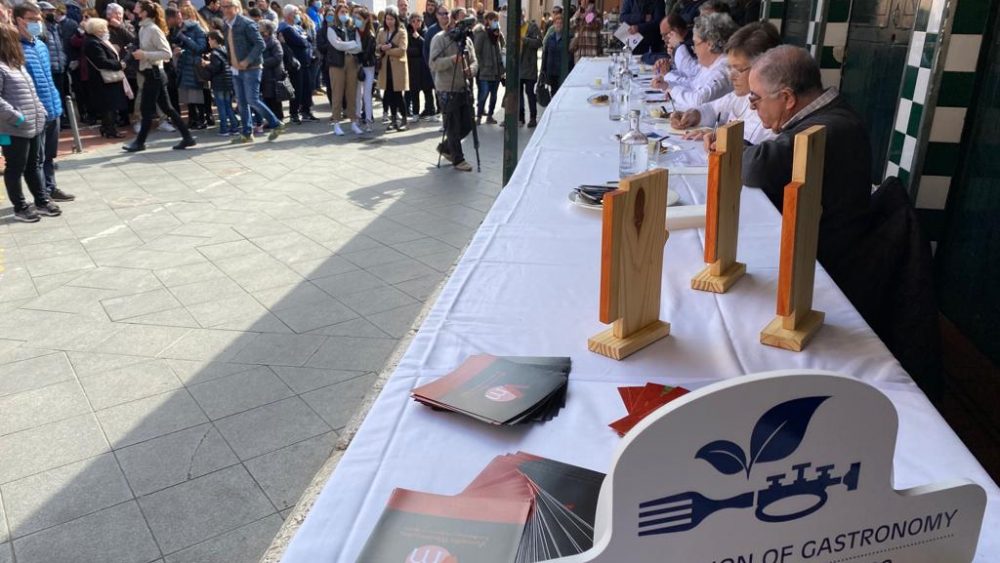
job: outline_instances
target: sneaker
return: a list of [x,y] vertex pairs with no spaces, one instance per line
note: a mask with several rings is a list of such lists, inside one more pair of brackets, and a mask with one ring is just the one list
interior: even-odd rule
[[140,152],[146,150],[146,146],[144,144],[140,145],[133,141],[132,143],[123,146],[122,149],[127,152]]
[[218,136],[223,137],[227,137],[231,135],[232,133],[228,131],[220,130],[217,134]]
[[62,212],[58,205],[50,201],[45,204],[40,206],[36,205],[35,209],[38,215],[53,217],[59,216]]
[[364,133],[364,132],[359,126],[356,122],[352,122],[351,127],[352,132],[358,135],[360,135]]
[[242,135],[235,136],[231,139],[230,144],[246,144],[254,142],[254,137],[251,135],[244,135],[240,134]]
[[333,134],[337,136],[344,136],[344,133],[339,123],[335,123],[333,126]]
[[302,116],[301,115],[301,120],[305,122],[316,122],[320,120],[317,117],[310,113],[307,113]]
[[168,132],[175,132],[176,128],[172,124],[167,121],[161,121],[157,129],[161,131]]
[[457,170],[467,172],[471,172],[473,169],[471,165],[465,159],[460,162],[455,164],[454,167]]
[[251,133],[255,136],[259,136],[263,135],[264,130],[263,125],[255,125],[253,129],[253,133]]
[[50,199],[54,201],[61,202],[73,201],[77,198],[75,195],[67,193],[58,188],[54,188],[50,194]]
[[297,116],[293,116],[290,118],[290,122],[296,125],[300,125],[302,124],[302,120]]
[[24,222],[33,223],[40,221],[40,218],[38,214],[35,210],[34,206],[30,205],[19,211],[15,211],[14,216],[15,220]]
[[532,119],[528,122],[527,127],[530,128],[535,128],[537,125],[537,123],[535,119]]
[[268,136],[268,141],[273,141],[277,139],[280,135],[286,131],[287,125],[284,123],[280,123],[272,129]]

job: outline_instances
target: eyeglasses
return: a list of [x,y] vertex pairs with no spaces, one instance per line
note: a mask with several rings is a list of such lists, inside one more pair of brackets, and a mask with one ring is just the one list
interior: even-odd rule
[[741,69],[732,66],[728,69],[731,76],[738,76],[747,73],[752,69],[749,66]]
[[768,94],[762,95],[757,94],[751,91],[749,94],[748,99],[749,104],[752,109],[756,109],[760,101],[767,98],[774,97],[781,93],[783,91],[779,89],[779,91]]

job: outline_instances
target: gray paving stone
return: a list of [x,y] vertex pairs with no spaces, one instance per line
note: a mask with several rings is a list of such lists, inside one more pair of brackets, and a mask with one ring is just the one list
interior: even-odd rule
[[0,436],[86,413],[91,410],[84,394],[75,380],[71,380],[7,396],[0,399]]
[[89,458],[108,451],[108,444],[97,422],[92,414],[87,414],[0,437],[0,457],[3,461],[0,465],[0,483],[4,483],[82,459]]
[[73,369],[64,353],[57,352],[0,365],[0,397],[34,389],[69,380],[73,378]]
[[90,269],[96,267],[90,256],[81,248],[79,251],[69,254],[36,259],[29,261],[27,265],[28,270],[32,276],[41,276],[54,274],[71,271],[76,271]]
[[393,287],[385,286],[338,296],[338,300],[360,314],[365,316],[417,303],[414,299],[405,293]]
[[323,343],[326,338],[320,335],[302,334],[293,335],[273,334],[259,334],[251,341],[233,358],[234,362],[295,366],[303,366]]
[[71,351],[66,354],[78,377],[86,377],[101,374],[131,365],[148,362],[149,358],[140,356]]
[[16,538],[63,523],[133,498],[128,486],[112,453],[105,453],[97,457],[77,462],[2,485],[2,492],[12,537]]
[[344,253],[341,255],[349,261],[362,268],[369,268],[377,265],[389,263],[406,259],[406,255],[387,246],[377,248],[373,248],[358,252]]
[[164,360],[153,360],[142,363],[129,365],[116,369],[85,377],[81,376],[80,381],[94,409],[99,410],[136,400],[164,393],[181,387],[182,385],[169,366]]
[[52,290],[24,304],[21,308],[84,314],[101,319],[108,319],[99,301],[121,294],[118,290],[97,289],[84,287],[63,286]]
[[217,266],[245,289],[250,292],[302,282],[302,277],[277,260],[262,253],[214,261]]
[[99,267],[73,279],[68,285],[100,289],[115,290],[126,290],[131,294],[157,289],[162,286],[159,281],[150,271],[125,268],[107,267]]
[[407,334],[411,329],[415,329],[414,323],[423,307],[421,303],[410,305],[370,315],[366,318],[392,337],[400,338]]
[[158,280],[164,285],[168,287],[173,287],[198,282],[216,279],[225,278],[225,274],[213,264],[209,262],[205,262],[155,270],[153,273]]
[[357,270],[359,269],[356,265],[339,256],[334,255],[330,255],[323,258],[299,261],[289,264],[289,267],[308,280],[312,280],[328,276],[335,275]]
[[371,388],[376,378],[376,374],[368,374],[361,377],[325,387],[303,394],[302,398],[332,427],[336,429],[344,427],[356,412],[365,396]]
[[249,317],[262,316],[268,312],[251,296],[245,292],[240,294],[215,300],[211,300],[188,307],[188,311],[203,327],[212,328],[232,320]]
[[[169,554],[254,521],[275,512],[275,509],[242,465],[235,465],[140,498],[139,502],[155,538],[164,552]],[[186,517],[177,518],[181,513]]]
[[7,543],[0,543],[0,563],[14,563],[12,548],[11,544]]
[[10,548],[6,544],[10,537],[8,530],[6,517],[4,507],[2,492],[0,489],[0,561],[2,561],[2,551]]
[[18,563],[79,563],[83,562],[146,563],[161,555],[135,501],[129,501],[14,541]]
[[127,319],[126,323],[135,324],[187,328],[201,328],[201,326],[190,313],[186,308],[179,308],[151,313]]
[[196,330],[190,332],[159,354],[161,357],[186,360],[226,361],[231,359],[256,336],[235,331],[221,330]]
[[115,321],[180,307],[182,305],[165,289],[157,289],[151,291],[106,299],[101,301],[109,317]]
[[273,514],[246,525],[170,555],[164,560],[169,563],[253,563],[259,560],[282,525],[282,518]]
[[364,318],[358,318],[312,331],[308,334],[318,334],[332,336],[346,336],[366,338],[388,338],[389,335]]
[[245,462],[245,466],[275,506],[280,510],[294,507],[304,490],[318,470],[329,457],[337,439],[337,432],[329,432],[263,455]]
[[191,386],[188,389],[209,417],[214,420],[286,398],[293,394],[291,389],[267,367],[260,366],[254,369]]
[[239,457],[243,460],[249,459],[320,434],[327,432],[331,429],[307,404],[297,397],[289,398],[216,421],[216,426]]
[[431,275],[393,285],[398,289],[406,293],[418,301],[424,302],[434,293],[444,280],[444,274],[440,273],[436,273]]
[[26,268],[20,267],[11,267],[8,262],[7,268],[4,273],[3,282],[0,286],[0,302],[3,302],[37,297],[38,293],[30,275]]
[[253,297],[262,305],[273,311],[311,305],[319,303],[328,302],[332,299],[329,295],[317,286],[309,282],[300,283],[262,290],[253,293]]
[[180,380],[187,385],[192,385],[225,376],[254,369],[255,365],[210,361],[182,360],[169,359],[165,360]]
[[338,383],[364,375],[365,372],[325,369],[279,366],[272,366],[271,369],[296,393],[303,393],[333,384]]
[[414,240],[390,245],[395,249],[411,257],[425,256],[431,254],[449,251],[453,250],[453,247],[432,237],[427,237]]
[[170,291],[180,303],[186,306],[196,305],[201,303],[244,295],[245,291],[237,284],[229,279],[221,278],[215,278],[182,285],[178,285],[171,287]]
[[395,284],[427,276],[435,273],[435,270],[424,264],[414,259],[407,258],[403,260],[371,267],[366,270],[377,277],[390,284]]
[[92,350],[96,352],[141,355],[151,357],[155,356],[189,332],[189,328],[177,327],[169,327],[134,324],[125,324],[120,331],[99,344]]
[[333,297],[337,297],[366,290],[385,287],[385,283],[377,277],[363,270],[357,270],[349,272],[321,278],[313,280],[314,284]]
[[292,330],[298,333],[307,332],[322,327],[340,323],[358,317],[357,313],[350,308],[336,300],[329,297],[324,301],[292,308],[277,310],[273,314]]
[[397,344],[397,340],[391,339],[340,337],[329,337],[308,362],[306,367],[311,367],[372,372],[378,372],[383,368],[387,358]]
[[238,463],[238,459],[212,424],[202,424],[117,450],[115,454],[128,482],[137,496],[142,496]]
[[199,246],[198,249],[203,255],[213,261],[252,254],[256,254],[260,253],[260,249],[248,240],[242,239],[233,241],[216,244]]
[[205,422],[207,418],[185,389],[179,389],[126,403],[96,412],[96,415],[111,444],[116,448],[120,448]]

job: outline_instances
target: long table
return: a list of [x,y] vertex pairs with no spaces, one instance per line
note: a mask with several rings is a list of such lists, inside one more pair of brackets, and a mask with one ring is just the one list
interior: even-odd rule
[[[754,372],[795,368],[825,369],[853,376],[877,387],[894,402],[900,421],[894,480],[896,489],[964,478],[980,483],[988,493],[987,512],[975,562],[1000,562],[1000,490],[823,270],[817,267],[814,308],[826,313],[826,323],[806,350],[800,354],[760,345],[758,332],[775,314],[780,215],[759,190],[744,189],[740,220],[739,259],[747,264],[749,274],[724,295],[691,291],[689,278],[703,267],[704,230],[691,229],[672,232],[665,249],[661,319],[672,323],[672,335],[620,362],[587,351],[587,338],[605,328],[598,320],[601,213],[573,206],[566,197],[571,188],[582,183],[598,183],[617,178],[618,146],[612,137],[622,126],[607,119],[607,108],[587,104],[592,78],[604,75],[607,61],[586,59],[577,65],[546,111],[509,184],[498,197],[425,320],[285,554],[284,563],[354,562],[380,515],[392,488],[400,487],[441,494],[457,494],[496,455],[521,450],[605,472],[620,438],[605,425],[625,414],[615,387],[654,381],[693,388]],[[550,422],[513,428],[493,428],[461,416],[433,411],[410,400],[409,390],[450,372],[470,354],[572,356],[573,364],[566,407]],[[704,204],[707,177],[703,174],[672,174],[670,184],[685,204]]]

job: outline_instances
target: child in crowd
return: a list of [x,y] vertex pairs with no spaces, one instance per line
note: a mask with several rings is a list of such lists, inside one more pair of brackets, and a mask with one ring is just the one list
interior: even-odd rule
[[219,136],[231,136],[240,134],[240,127],[233,108],[233,87],[231,69],[228,54],[222,33],[216,29],[208,34],[209,53],[203,63],[203,77],[210,81],[213,97],[219,113]]

